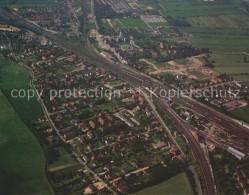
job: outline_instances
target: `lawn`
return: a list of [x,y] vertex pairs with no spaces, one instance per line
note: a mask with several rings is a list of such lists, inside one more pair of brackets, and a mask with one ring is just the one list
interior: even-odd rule
[[147,188],[136,193],[135,195],[153,194],[155,195],[174,194],[193,194],[190,183],[186,174],[187,173],[181,173],[157,185]]
[[244,106],[246,107],[239,108],[231,111],[228,113],[235,117],[240,119],[248,123],[249,123],[249,116],[248,118],[249,114],[249,108],[248,106]]
[[59,159],[51,164],[48,165],[48,169],[64,166],[67,166],[72,165],[77,163],[71,155],[67,152],[65,148],[57,148],[59,149],[59,153],[60,155]]
[[[22,66],[16,63],[12,62],[8,62],[1,57],[0,58],[0,70],[1,84],[0,86],[3,92],[15,110],[24,121],[28,123],[42,116],[43,114],[41,107],[36,98],[36,97],[31,98],[29,101],[27,97],[22,98],[18,97],[16,98],[12,97],[11,92],[14,89],[19,90],[23,89],[27,94],[27,91],[31,89],[29,83],[29,78],[30,74],[28,70],[27,70]],[[18,94],[14,94],[15,96]]]
[[147,26],[145,22],[139,18],[121,18],[119,19],[122,24],[126,27],[145,27]]
[[43,151],[40,146],[38,141],[36,138],[13,109],[11,105],[6,98],[0,90],[0,107],[1,105],[0,114],[0,152],[1,156],[0,167],[0,194],[54,194],[46,178],[45,173],[45,159]]

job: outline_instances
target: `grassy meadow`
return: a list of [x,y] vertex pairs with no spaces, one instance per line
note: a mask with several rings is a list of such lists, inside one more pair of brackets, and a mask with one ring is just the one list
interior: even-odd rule
[[0,1],[0,6],[8,6],[12,8],[16,8],[29,7],[42,7],[51,6],[55,6],[56,4],[55,0],[3,0],[5,1]]
[[119,19],[122,24],[126,27],[145,27],[147,26],[145,22],[139,18],[121,18]]
[[[12,62],[9,62],[5,61],[1,56],[0,61],[0,70],[1,82],[0,87],[6,96],[8,100],[19,115],[23,120],[24,122],[28,123],[42,116],[43,112],[35,96],[34,98],[30,99],[29,101],[27,97],[23,98],[13,98],[11,95],[11,91],[14,89],[18,90],[22,90],[22,89],[27,93],[28,90],[30,90],[29,78],[30,74],[28,70],[27,70],[22,66],[16,63]],[[14,93],[15,97],[18,93]]]
[[248,118],[249,114],[249,108],[248,106],[244,106],[246,107],[239,108],[231,111],[228,113],[235,117],[241,119],[246,122],[249,123],[249,116]]
[[152,194],[156,195],[169,194],[184,194],[186,195],[193,194],[190,183],[186,174],[187,173],[181,173],[157,185],[147,188],[136,193],[135,195],[143,195]]
[[1,156],[0,167],[0,194],[54,194],[46,178],[45,173],[45,159],[43,151],[36,138],[15,111],[2,92],[0,90],[0,107],[1,105],[0,114],[0,152]]
[[37,139],[26,125],[30,125],[31,121],[36,119],[42,115],[42,111],[35,97],[29,101],[25,98],[11,98],[11,90],[16,89],[18,90],[23,89],[26,91],[30,89],[29,82],[29,72],[22,66],[16,63],[5,61],[1,56],[0,61],[0,104],[1,108],[0,113],[0,151],[1,155],[0,168],[0,194],[54,194],[49,184],[45,175],[45,158],[44,153]]

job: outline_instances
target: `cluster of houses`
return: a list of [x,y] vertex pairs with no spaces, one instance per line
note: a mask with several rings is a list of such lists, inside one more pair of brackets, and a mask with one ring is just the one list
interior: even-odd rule
[[235,170],[234,177],[234,178],[237,182],[241,189],[244,195],[247,195],[249,192],[249,180],[239,165]]
[[79,2],[75,0],[58,0],[57,2],[57,6],[46,7],[32,8],[22,9],[18,10],[18,14],[20,14],[27,19],[34,22],[40,26],[54,33],[66,34],[68,36],[77,36],[79,33],[79,22],[76,16],[77,12],[81,12],[81,10]]
[[17,32],[21,31],[21,28],[16,27],[11,25],[5,24],[0,24],[0,31],[6,31],[13,32]]
[[[34,83],[38,91],[43,92],[41,97],[49,112],[52,121],[62,137],[64,142],[70,145],[72,151],[78,154],[87,164],[92,170],[97,172],[100,168],[102,173],[100,177],[107,183],[113,180],[113,185],[116,190],[123,193],[127,187],[124,183],[129,180],[129,175],[133,173],[138,176],[149,174],[149,169],[145,167],[153,166],[155,164],[148,159],[144,165],[143,158],[151,158],[151,149],[154,155],[159,160],[155,163],[160,163],[163,158],[169,158],[173,161],[182,159],[178,150],[171,148],[174,148],[165,131],[155,118],[143,96],[130,85],[104,70],[95,66],[83,59],[81,59],[72,53],[58,47],[44,37],[24,32],[18,34],[18,38],[11,42],[15,56],[10,53],[6,55],[7,60],[16,59],[32,68],[35,74]],[[114,97],[114,93],[110,98],[96,98],[96,94],[99,94],[98,89],[103,90],[116,90],[120,96]],[[49,94],[51,90],[56,90],[60,92],[56,96]],[[127,175],[125,181],[118,179],[123,174]],[[81,94],[81,88],[87,92],[91,90],[89,94]],[[52,132],[47,132],[49,139],[53,139]],[[144,153],[144,157],[137,157],[137,153]],[[70,95],[68,89],[74,89],[76,90]],[[88,187],[94,186],[91,182]]]

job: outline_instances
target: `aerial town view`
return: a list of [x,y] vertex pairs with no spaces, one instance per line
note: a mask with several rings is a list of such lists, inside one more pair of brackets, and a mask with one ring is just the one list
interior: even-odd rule
[[22,195],[87,194],[110,195],[124,194],[143,195],[249,195],[249,24],[249,0],[0,0],[0,195],[18,194]]

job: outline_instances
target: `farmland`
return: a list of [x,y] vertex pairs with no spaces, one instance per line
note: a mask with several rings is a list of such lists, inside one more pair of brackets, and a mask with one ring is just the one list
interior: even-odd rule
[[192,44],[198,48],[206,47],[213,51],[228,51],[230,52],[249,51],[248,44],[249,44],[248,37],[249,20],[249,16],[242,11],[243,5],[239,1],[235,0],[227,1],[209,2],[185,1],[179,1],[175,2],[171,1],[160,1],[160,8],[159,12],[166,17],[167,21],[172,25],[176,26],[182,33],[188,32],[192,34],[192,36],[187,38]]
[[235,55],[217,54],[212,54],[211,53],[209,61],[214,61],[215,70],[220,73],[233,75],[234,74],[249,73],[249,56],[241,55]]
[[185,172],[180,174],[175,176],[170,179],[163,182],[159,184],[145,189],[136,193],[136,195],[151,194],[162,194],[163,191],[163,194],[193,194],[188,178]]
[[147,26],[146,23],[139,18],[121,18],[119,19],[122,24],[126,27],[145,27]]
[[38,141],[32,133],[14,110],[2,92],[0,90],[0,103],[1,107],[0,114],[0,151],[1,155],[0,170],[0,193],[3,194],[51,194],[52,190],[46,178],[45,173],[45,160],[43,152],[40,146]]
[[[226,74],[233,77],[237,80],[242,82],[247,85],[248,85],[249,81],[248,75],[249,73],[249,57],[248,55],[238,54],[233,54],[211,53],[207,59],[208,59],[208,61],[214,65],[214,70],[219,73],[222,74]],[[205,64],[205,63],[204,59],[200,58],[201,61]]]
[[16,8],[27,7],[42,7],[51,6],[55,5],[55,0],[41,0],[43,1],[37,0],[6,0],[4,1],[0,1],[0,6],[9,6],[13,8],[16,7]]
[[197,27],[206,27],[225,28],[236,28],[247,29],[249,25],[248,16],[245,14],[232,14],[230,15],[226,15],[210,16],[187,17],[187,22],[192,25],[190,26]]
[[249,121],[249,117],[248,119],[249,113],[249,108],[248,106],[244,106],[246,107],[239,108],[232,111],[230,111],[230,114],[235,117],[243,120],[248,123]]
[[22,66],[16,63],[11,62],[11,63],[6,61],[2,58],[0,58],[1,64],[0,74],[1,78],[1,88],[11,104],[24,121],[25,122],[29,122],[42,116],[43,113],[38,102],[37,103],[36,97],[34,97],[29,100],[28,101],[27,97],[21,98],[13,98],[11,95],[11,91],[14,89],[18,90],[22,90],[22,89],[26,92],[30,89],[29,82],[29,77],[30,73]]
[[26,125],[30,125],[31,121],[43,115],[39,104],[34,97],[29,102],[27,99],[19,98],[11,98],[11,89],[22,89],[26,90],[30,89],[28,80],[29,72],[22,67],[22,66],[15,63],[10,63],[6,61],[1,57],[1,67],[0,71],[1,81],[0,102],[1,106],[0,123],[0,151],[2,156],[0,166],[5,169],[0,171],[4,179],[1,178],[1,193],[13,193],[30,194],[45,193],[43,194],[53,193],[47,180],[45,174],[45,159],[43,151],[38,141],[31,131]]
[[231,14],[237,14],[241,13],[241,9],[240,11],[241,5],[239,1],[233,0],[229,0],[231,1],[208,2],[186,1],[176,1],[178,2],[172,1],[162,1],[161,0],[160,5],[162,9],[161,13],[166,17],[172,21],[175,20],[179,20],[184,19],[188,17],[209,16],[213,16]]

